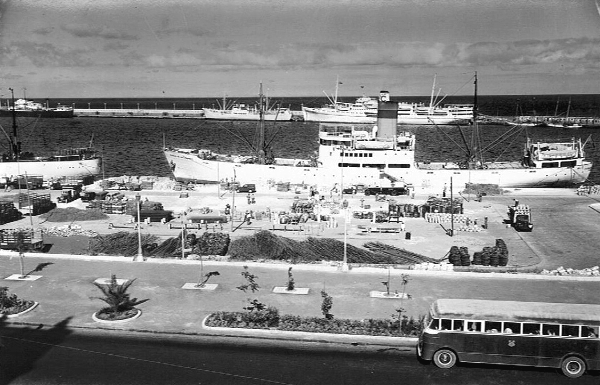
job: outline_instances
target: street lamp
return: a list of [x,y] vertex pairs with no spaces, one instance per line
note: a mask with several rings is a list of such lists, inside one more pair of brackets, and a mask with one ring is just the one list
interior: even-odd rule
[[141,226],[140,215],[141,197],[139,193],[136,193],[135,197],[137,210],[137,217],[138,239],[138,252],[136,257],[134,257],[134,262],[143,262],[142,242],[141,237]]
[[344,238],[343,259],[341,267],[341,271],[345,272],[349,270],[349,267],[347,261],[347,228],[349,207],[345,207],[347,208],[344,211]]

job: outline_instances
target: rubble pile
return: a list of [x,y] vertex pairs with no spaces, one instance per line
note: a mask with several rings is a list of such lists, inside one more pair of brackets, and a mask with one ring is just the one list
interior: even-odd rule
[[548,270],[544,269],[539,273],[543,275],[568,276],[600,276],[600,266],[595,266],[591,268],[578,269],[566,268],[560,266],[559,268],[552,270]]
[[98,235],[95,231],[82,229],[82,227],[77,225],[65,225],[61,226],[55,226],[48,228],[42,229],[42,234],[57,236],[66,237],[77,235],[87,236],[90,237],[94,237]]

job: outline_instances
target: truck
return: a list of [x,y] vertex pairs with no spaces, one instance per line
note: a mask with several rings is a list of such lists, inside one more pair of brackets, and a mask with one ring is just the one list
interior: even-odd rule
[[254,193],[256,192],[256,188],[255,184],[243,184],[245,185],[238,186],[236,189],[238,193]]
[[[0,232],[0,249],[9,250],[18,250],[20,241],[24,250],[41,250],[44,246],[43,236],[42,235],[41,230],[36,231],[32,230],[10,229],[2,229]],[[20,236],[22,240],[18,240]]]
[[514,228],[518,231],[522,231],[531,232],[533,228],[533,224],[531,218],[531,211],[528,205],[516,204],[508,207],[508,223]]
[[395,187],[369,187],[365,188],[364,193],[366,196],[373,195],[392,195],[390,196],[406,195],[408,192],[405,186],[397,186]]

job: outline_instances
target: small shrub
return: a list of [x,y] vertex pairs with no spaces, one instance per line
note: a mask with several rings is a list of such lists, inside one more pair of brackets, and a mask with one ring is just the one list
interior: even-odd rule
[[292,273],[292,267],[289,267],[288,272],[288,279],[287,286],[286,290],[291,291],[293,291],[295,288],[295,284],[294,279]]
[[333,300],[331,296],[329,296],[327,292],[323,289],[321,292],[321,297],[323,298],[321,306],[321,310],[324,316],[327,320],[331,320],[335,317],[330,312],[331,309],[333,304]]
[[19,313],[33,306],[34,301],[28,300],[24,300],[20,299],[14,294],[9,294],[9,287],[0,287],[0,314],[5,314],[7,315]]
[[258,291],[260,287],[256,282],[257,276],[253,274],[249,273],[248,266],[243,266],[244,270],[241,273],[242,277],[243,276],[246,281],[247,282],[237,287],[238,289],[244,291],[245,293],[248,289],[254,292]]

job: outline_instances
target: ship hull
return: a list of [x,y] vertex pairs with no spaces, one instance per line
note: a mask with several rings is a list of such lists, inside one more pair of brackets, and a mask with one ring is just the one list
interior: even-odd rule
[[[204,109],[204,118],[210,120],[225,120],[248,121],[260,121],[260,114],[251,112],[247,113],[234,113],[228,110]],[[289,111],[282,111],[278,113],[264,113],[264,121],[292,121],[292,113]]]
[[434,117],[422,116],[410,117],[398,116],[397,124],[400,125],[444,125],[459,124],[463,124],[469,121],[469,119],[453,117]]
[[322,109],[303,107],[303,115],[304,121],[313,122],[336,123],[363,124],[372,124],[376,122],[376,117],[371,117],[364,114],[345,114],[341,112],[331,111],[327,111]]
[[[332,110],[303,107],[303,113],[304,121],[327,123],[365,124],[375,124],[377,119],[375,114],[370,114],[348,113]],[[470,121],[470,117],[459,117],[451,115],[446,116],[424,115],[398,115],[397,125],[439,125],[462,124]]]
[[[389,185],[391,180],[395,180],[412,185],[420,191],[440,191],[445,185],[449,186],[451,182],[457,188],[462,189],[467,183],[480,184],[493,184],[505,188],[550,187],[563,187],[576,185],[586,181],[592,166],[590,162],[586,162],[581,166],[548,168],[540,169],[514,166],[514,164],[496,164],[500,168],[475,169],[443,168],[441,164],[439,168],[431,167],[436,165],[430,163],[428,168],[413,167],[406,169],[390,169],[386,168],[381,171],[374,168],[348,168],[250,164],[201,159],[193,154],[184,154],[171,150],[165,150],[166,159],[172,166],[175,179],[186,182],[191,181],[199,183],[218,183],[225,180],[235,180],[245,183],[267,183],[267,182],[316,185],[331,188],[337,185],[363,184],[368,186]],[[289,164],[294,164],[295,160],[289,160]]]
[[42,176],[46,180],[57,179],[63,177],[71,177],[75,178],[93,175],[99,175],[101,172],[101,158],[94,158],[94,159],[63,161],[52,161],[22,160],[18,162],[11,161],[7,162],[0,162],[0,177],[8,178],[15,177],[19,175]]

